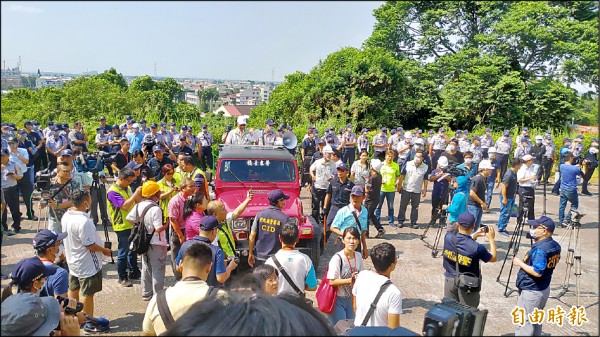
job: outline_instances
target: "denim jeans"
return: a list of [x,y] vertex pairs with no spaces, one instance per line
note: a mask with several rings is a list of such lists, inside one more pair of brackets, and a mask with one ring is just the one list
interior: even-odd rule
[[129,243],[128,239],[131,232],[131,229],[120,231],[115,232],[117,236],[118,240],[117,270],[120,279],[127,278],[127,268],[131,272],[138,271],[139,269],[137,259],[137,255],[129,250]]
[[[561,189],[560,192],[559,215],[559,223],[563,223],[565,219],[565,210],[568,200],[571,204],[571,210],[575,210],[578,209],[578,190],[569,190]],[[566,217],[566,219],[568,222],[571,218],[570,210]]]
[[[487,183],[486,202],[487,207],[490,208],[495,182],[493,181]],[[489,180],[489,177],[488,178]]]
[[336,300],[333,311],[327,315],[328,319],[333,327],[339,320],[350,319],[355,319],[355,313],[352,307],[352,301],[351,297],[346,298],[344,297],[337,297]]
[[472,205],[468,205],[468,212],[472,214],[475,218],[475,228],[474,226],[473,232],[477,231],[479,229],[483,212],[481,207],[474,206]]
[[500,195],[500,213],[497,225],[498,229],[498,231],[502,231],[506,230],[510,217],[512,208],[514,204],[515,200],[515,198],[507,198],[507,204],[505,205],[502,203],[504,199],[503,198],[501,194]]
[[387,199],[388,215],[388,220],[389,224],[392,224],[394,219],[394,207],[395,191],[393,192],[385,192],[381,191],[380,194],[380,199],[376,210],[375,211],[375,215],[379,220],[381,217],[381,209],[383,205],[384,199],[384,198]]

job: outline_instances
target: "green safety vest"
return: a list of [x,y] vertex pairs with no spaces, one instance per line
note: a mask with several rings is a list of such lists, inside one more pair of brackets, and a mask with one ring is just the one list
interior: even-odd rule
[[[122,207],[117,210],[110,200],[107,200],[108,210],[112,222],[113,230],[116,232],[125,230],[133,228],[133,225],[125,218],[128,214],[129,210],[124,210]],[[129,199],[132,194],[130,187],[127,187],[127,190],[122,190],[116,183],[111,185],[111,186],[107,192],[107,194],[112,191],[118,193],[125,200]]]

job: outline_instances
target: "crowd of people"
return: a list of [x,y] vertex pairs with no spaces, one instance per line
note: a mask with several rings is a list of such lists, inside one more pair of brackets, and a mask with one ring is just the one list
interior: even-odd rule
[[[148,302],[142,328],[144,335],[213,333],[254,335],[333,334],[353,325],[399,327],[402,310],[402,293],[389,279],[399,260],[394,245],[387,242],[367,247],[371,224],[375,227],[377,239],[408,224],[413,229],[435,225],[443,211],[448,214],[443,249],[444,295],[472,307],[479,306],[481,273],[478,262],[496,262],[495,234],[509,236],[508,223],[518,199],[517,211],[531,226],[530,236],[536,241],[526,259],[512,262],[521,269],[518,276],[519,302],[529,313],[546,305],[553,268],[546,268],[547,261],[560,259],[560,245],[551,239],[556,226],[569,226],[570,212],[564,213],[568,201],[577,210],[579,194],[590,195],[587,185],[598,163],[598,139],[592,139],[590,147],[584,151],[582,136],[563,140],[563,148],[555,149],[550,131],[532,138],[525,127],[513,143],[508,130],[494,142],[489,128],[484,135],[470,137],[468,131],[457,130],[451,139],[443,127],[426,135],[420,130],[382,129],[370,140],[367,128],[355,135],[351,123],[337,133],[333,126],[322,134],[310,125],[300,144],[301,185],[311,193],[311,217],[327,226],[324,235],[335,251],[324,277],[337,292],[331,311],[323,315],[307,304],[306,291],[316,291],[320,283],[310,257],[295,248],[299,240],[299,228],[282,210],[290,196],[278,189],[268,192],[269,205],[257,214],[250,229],[248,263],[254,273],[235,279],[239,264],[231,225],[254,199],[253,191],[229,213],[222,201],[210,199],[208,170],[214,169],[213,153],[214,137],[205,124],[196,136],[191,126],[160,123],[137,122],[129,115],[123,124],[108,125],[101,117],[94,142],[98,151],[107,152],[89,157],[89,141],[80,121],[72,125],[51,122],[42,130],[36,121],[25,122],[23,130],[2,122],[2,235],[17,235],[21,230],[22,217],[35,222],[34,205],[46,213],[47,227],[38,231],[32,243],[37,255],[19,262],[11,274],[11,283],[2,293],[2,333],[22,335],[60,333],[64,335],[79,334],[80,324],[86,334],[106,332],[110,326],[94,317],[94,296],[102,290],[103,261],[112,258],[113,248],[107,234],[103,243],[97,231],[97,225],[110,226],[116,235],[116,266],[119,286],[132,287],[132,280],[141,280],[141,300]],[[246,130],[247,119],[242,116],[220,136],[225,145],[282,146],[291,127],[282,124],[276,132],[273,119],[267,119],[263,130]],[[535,216],[535,188],[548,182],[551,170],[558,158],[558,178],[551,191],[560,197],[558,220]],[[481,226],[482,213],[489,212],[494,193],[501,200],[497,228]],[[424,222],[418,206],[427,195],[430,182],[432,211]],[[165,289],[165,277],[169,256],[177,284]],[[540,335],[541,325],[527,325],[517,330],[517,335]],[[150,238],[143,247],[131,243],[139,236]],[[484,235],[490,242],[489,249],[475,241]],[[397,215],[393,207],[396,193],[401,199]],[[367,270],[362,262],[369,258],[375,270]],[[238,324],[228,324],[217,318],[225,315]],[[387,222],[382,219],[382,206],[387,201]],[[27,321],[30,314],[42,315],[43,320]],[[34,186],[42,191],[41,198],[33,197]],[[20,213],[20,197],[25,205],[26,217]],[[9,211],[13,219],[11,231],[7,225]],[[583,178],[581,193],[578,189],[578,177]],[[78,315],[72,311],[82,301]]]

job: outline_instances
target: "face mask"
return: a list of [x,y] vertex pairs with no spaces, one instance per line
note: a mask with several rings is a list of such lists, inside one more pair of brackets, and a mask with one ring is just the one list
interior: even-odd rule
[[466,158],[465,161],[466,164],[468,164],[472,163],[472,159],[470,158]]
[[58,251],[56,255],[58,257],[62,256],[64,253],[64,248],[63,244],[60,244],[59,247]]
[[415,164],[419,165],[422,161],[420,158],[415,158],[414,160]]
[[488,154],[489,158],[495,158],[495,154],[489,154],[489,156]]
[[589,153],[596,154],[600,151],[598,149],[594,147],[590,147],[589,151],[591,152]]
[[456,149],[457,148],[453,145],[450,145],[448,148],[449,151],[455,151]]
[[537,235],[535,233],[536,229],[535,228],[531,228],[529,231],[529,235],[532,239],[536,239],[537,237]]

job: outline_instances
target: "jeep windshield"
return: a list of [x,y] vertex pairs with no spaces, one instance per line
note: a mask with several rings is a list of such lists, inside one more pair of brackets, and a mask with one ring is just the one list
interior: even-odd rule
[[295,181],[296,175],[294,162],[287,160],[267,160],[263,159],[259,160],[243,159],[228,159],[221,162],[219,176],[221,181],[226,182],[291,182]]

